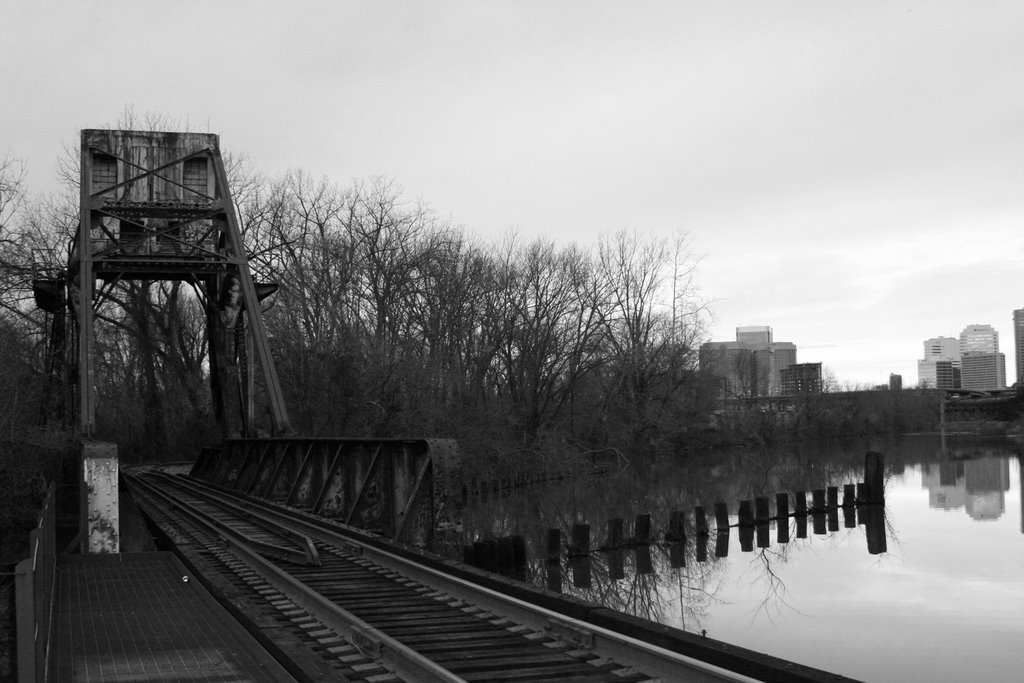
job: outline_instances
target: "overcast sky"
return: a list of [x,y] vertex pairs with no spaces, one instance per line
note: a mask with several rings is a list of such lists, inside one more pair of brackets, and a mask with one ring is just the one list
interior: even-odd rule
[[1024,305],[1024,1],[940,1],[446,2],[68,1],[4,0],[0,14],[0,153],[27,160],[32,192],[56,191],[56,165],[64,147],[77,145],[79,128],[111,126],[128,107],[188,122],[189,129],[219,133],[224,149],[246,154],[258,169],[273,176],[294,167],[341,182],[382,174],[482,239],[497,241],[508,231],[592,244],[599,234],[626,228],[659,235],[688,232],[701,261],[698,283],[713,312],[712,338],[732,340],[736,326],[771,325],[777,341],[795,342],[800,362],[823,362],[842,382],[879,383],[895,372],[914,385],[925,337],[958,335],[967,324],[990,323],[999,331],[1011,383],[1014,375],[1011,311]]

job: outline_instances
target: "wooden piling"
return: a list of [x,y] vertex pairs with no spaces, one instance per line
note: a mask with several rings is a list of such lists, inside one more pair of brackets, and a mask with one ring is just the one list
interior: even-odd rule
[[671,511],[669,518],[669,527],[666,536],[666,541],[673,544],[679,543],[685,540],[686,536],[685,529],[685,513],[682,511]]
[[789,497],[787,492],[780,492],[776,494],[776,517],[781,520],[789,517]]
[[605,547],[611,549],[620,548],[623,543],[623,518],[613,518],[608,520],[607,535]]
[[754,517],[752,501],[748,500],[741,500],[739,504],[738,520],[740,528],[749,527],[754,527]]
[[826,532],[826,527],[825,510],[817,508],[811,512],[813,533],[817,535],[824,535]]
[[547,554],[547,558],[549,562],[559,562],[561,551],[561,532],[559,528],[548,529],[546,542]]
[[843,507],[853,507],[856,502],[856,488],[854,484],[845,484],[843,487],[843,498],[842,503]]
[[698,537],[699,536],[708,536],[709,532],[708,523],[705,510],[702,506],[695,506],[695,524]]
[[755,523],[759,525],[763,524],[767,524],[770,515],[769,508],[769,501],[767,497],[755,497]]
[[802,539],[807,538],[807,500],[805,491],[796,491],[794,501],[794,515],[796,519],[797,535],[797,539]]
[[828,486],[826,490],[826,507],[831,509],[838,508],[838,486]]
[[514,570],[514,555],[512,538],[509,536],[498,539],[498,551],[497,556],[498,568],[498,572],[506,575],[511,574]]
[[868,495],[867,502],[872,503],[882,503],[884,500],[884,457],[882,453],[874,451],[868,451],[865,457],[865,475],[864,477]]
[[788,493],[782,492],[776,494],[777,537],[777,542],[781,544],[789,543],[789,504]]
[[729,528],[729,520],[728,507],[725,502],[716,502],[714,505],[714,509],[716,521],[716,527],[720,532]]
[[513,567],[514,571],[517,575],[521,574],[525,575],[528,564],[527,549],[527,545],[524,537],[520,535],[512,535],[513,557]]
[[852,505],[845,505],[842,507],[844,528],[855,528],[857,524],[856,519],[856,508]]
[[824,511],[825,507],[825,491],[822,489],[817,489],[812,492],[812,512]]

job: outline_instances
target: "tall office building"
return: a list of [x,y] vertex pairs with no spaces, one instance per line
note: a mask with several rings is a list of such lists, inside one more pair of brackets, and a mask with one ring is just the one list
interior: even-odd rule
[[961,357],[961,388],[986,391],[993,390],[1000,390],[1006,388],[1005,357],[1003,353],[974,353]]
[[960,334],[960,345],[961,387],[966,389],[993,390],[1004,389],[1006,385],[1005,366],[1005,355],[999,352],[998,333],[991,325],[976,325],[968,325]]
[[923,342],[924,352],[924,358],[918,361],[918,386],[941,389],[951,389],[959,387],[960,364],[960,341],[955,338],[941,336],[927,339]]
[[960,335],[959,346],[959,353],[961,357],[971,354],[980,353],[999,353],[998,332],[990,325],[975,325],[966,326]]
[[746,326],[736,328],[736,341],[743,344],[756,345],[765,345],[773,343],[771,326]]
[[751,397],[756,396],[756,372],[754,366],[753,354],[750,348],[737,342],[709,342],[700,346],[698,359],[701,370],[715,377],[719,385],[719,390],[723,397],[730,398]]
[[946,360],[958,362],[961,354],[960,347],[960,343],[958,339],[949,337],[940,336],[924,340],[924,360]]
[[1016,384],[1019,390],[1024,387],[1024,355],[1024,309],[1018,309],[1013,311],[1013,324],[1014,332],[1015,352],[1014,356],[1016,365]]
[[796,364],[796,346],[791,342],[773,342],[772,328],[767,326],[736,327],[736,342],[710,342],[701,346],[699,354],[699,366],[718,378],[724,397],[755,397],[777,395],[782,389],[781,371],[785,368]]

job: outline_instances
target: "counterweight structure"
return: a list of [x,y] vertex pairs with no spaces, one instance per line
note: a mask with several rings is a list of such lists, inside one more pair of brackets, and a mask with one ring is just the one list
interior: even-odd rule
[[225,436],[255,436],[257,429],[254,383],[258,364],[266,394],[269,431],[272,435],[290,434],[288,419],[259,304],[260,295],[273,289],[256,285],[250,270],[216,134],[91,130],[81,131],[81,210],[78,234],[68,262],[68,301],[76,327],[77,387],[75,391],[80,433],[87,438],[94,433],[96,412],[95,313],[119,282],[133,280],[143,281],[178,280],[193,284],[206,307],[213,402]]

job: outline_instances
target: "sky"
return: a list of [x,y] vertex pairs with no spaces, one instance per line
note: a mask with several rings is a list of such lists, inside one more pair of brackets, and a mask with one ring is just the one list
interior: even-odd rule
[[821,362],[842,385],[875,385],[901,373],[905,386],[915,384],[925,338],[957,335],[969,324],[990,324],[998,330],[1011,384],[1014,375],[1012,310],[1024,307],[1024,75],[1024,1],[834,1],[436,2],[53,0],[1,0],[0,5],[0,153],[27,162],[29,190],[39,196],[60,190],[56,167],[65,149],[77,147],[80,128],[113,126],[129,106],[138,116],[160,115],[221,136],[221,145],[272,177],[295,168],[342,183],[383,175],[473,236],[497,243],[512,229],[523,235],[593,246],[601,235],[627,228],[655,238],[687,234],[699,263],[697,284],[711,314],[710,339],[732,340],[738,326],[770,325],[776,340],[796,343],[799,362]]

